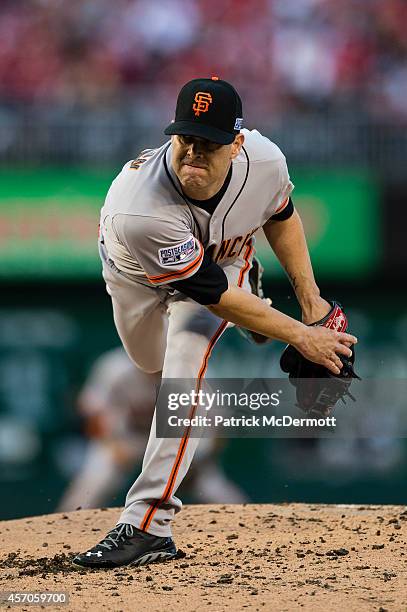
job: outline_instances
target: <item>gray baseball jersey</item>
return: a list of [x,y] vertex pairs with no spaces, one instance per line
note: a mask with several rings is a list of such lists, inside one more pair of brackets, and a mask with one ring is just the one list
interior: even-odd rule
[[203,209],[189,203],[182,195],[178,180],[171,166],[171,144],[167,143],[158,149],[144,151],[135,161],[128,162],[111,186],[101,213],[101,230],[109,257],[120,271],[136,281],[152,286],[158,286],[189,277],[196,273],[202,261],[204,249],[211,254],[212,259],[224,269],[229,281],[235,280],[231,265],[238,259],[253,253],[254,234],[270,217],[284,208],[287,203],[293,187],[289,177],[285,159],[279,148],[256,130],[244,130],[245,142],[240,154],[233,162],[232,178],[224,196],[212,215]]
[[[229,282],[250,291],[248,276],[254,251],[254,234],[270,217],[284,210],[293,187],[289,177],[285,159],[279,148],[257,131],[241,130],[246,139],[240,153],[232,162],[232,175],[225,193],[212,214],[190,202],[184,196],[171,164],[171,142],[157,149],[144,151],[136,160],[127,163],[112,184],[101,213],[100,250],[106,287],[112,301],[115,325],[128,355],[139,368],[150,373],[162,371],[162,378],[191,379],[197,381],[197,390],[203,382],[211,352],[229,324],[198,302],[173,289],[177,281],[189,278],[199,270],[205,251],[224,271]],[[140,475],[129,491],[119,522],[129,523],[144,531],[160,536],[170,536],[171,520],[183,503],[174,495],[190,465],[199,441],[187,430],[182,438],[157,438],[155,431],[155,413]]]

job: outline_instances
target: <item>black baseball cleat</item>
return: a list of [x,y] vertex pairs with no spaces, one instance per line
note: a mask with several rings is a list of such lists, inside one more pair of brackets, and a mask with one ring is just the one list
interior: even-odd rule
[[142,565],[157,561],[168,560],[176,556],[177,550],[174,542],[171,537],[160,537],[141,531],[132,525],[125,523],[120,523],[107,534],[105,538],[94,547],[83,553],[78,554],[72,561],[73,565],[83,568],[113,568],[126,565]]
[[[252,266],[249,272],[249,283],[253,294],[266,302],[270,307],[272,303],[271,299],[264,296],[262,285],[262,277],[264,270],[259,260],[255,257],[253,258]],[[268,337],[256,332],[237,326],[236,328],[241,334],[244,337],[252,343],[259,345],[270,343],[272,340]]]

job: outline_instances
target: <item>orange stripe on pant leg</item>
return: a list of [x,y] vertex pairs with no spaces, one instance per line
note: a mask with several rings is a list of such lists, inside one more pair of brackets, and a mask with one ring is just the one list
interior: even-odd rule
[[[161,504],[168,500],[172,492],[175,482],[186,448],[189,437],[191,426],[189,426],[186,431],[181,441],[174,464],[169,477],[163,496],[148,508],[142,520],[140,529],[146,532],[151,523],[153,517],[156,511]],[[206,372],[209,358],[212,352],[214,346],[226,327],[228,322],[224,320],[211,339],[205,354],[198,374],[198,378],[196,390],[199,391],[202,379]],[[245,263],[240,272],[238,280],[238,286],[241,287],[246,273],[250,267],[250,256],[253,250],[251,240],[246,249],[244,257]],[[192,418],[197,406],[193,406],[189,417]]]
[[[181,441],[174,464],[163,495],[160,499],[150,506],[143,518],[140,529],[146,531],[150,525],[153,517],[156,511],[161,504],[168,500],[172,492],[173,488],[186,448],[191,429],[189,425]],[[227,321],[223,321],[210,341],[204,356],[198,375],[196,390],[199,391],[202,379],[207,369],[208,361],[214,346],[227,325]],[[192,407],[189,418],[192,418],[195,412],[197,406],[196,405]]]

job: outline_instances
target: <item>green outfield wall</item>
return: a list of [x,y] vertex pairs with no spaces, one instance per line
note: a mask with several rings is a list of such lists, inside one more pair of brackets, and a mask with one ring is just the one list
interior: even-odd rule
[[[72,168],[29,169],[27,170],[9,169],[0,171],[0,277],[4,279],[44,278],[55,279],[96,279],[100,273],[97,246],[98,216],[107,190],[119,168],[98,171]],[[379,189],[372,175],[352,169],[324,170],[309,168],[293,170],[292,177],[295,187],[293,198],[303,219],[314,264],[320,278],[356,279],[373,276],[383,256],[380,214]],[[257,250],[264,264],[268,277],[276,277],[283,274],[260,230],[257,235]]]

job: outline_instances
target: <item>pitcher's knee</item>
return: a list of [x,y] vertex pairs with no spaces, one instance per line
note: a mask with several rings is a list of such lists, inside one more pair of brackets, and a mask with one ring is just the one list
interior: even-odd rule
[[163,355],[150,355],[144,352],[136,351],[132,349],[123,343],[125,349],[127,354],[130,359],[138,369],[147,374],[155,374],[162,371],[163,366]]

